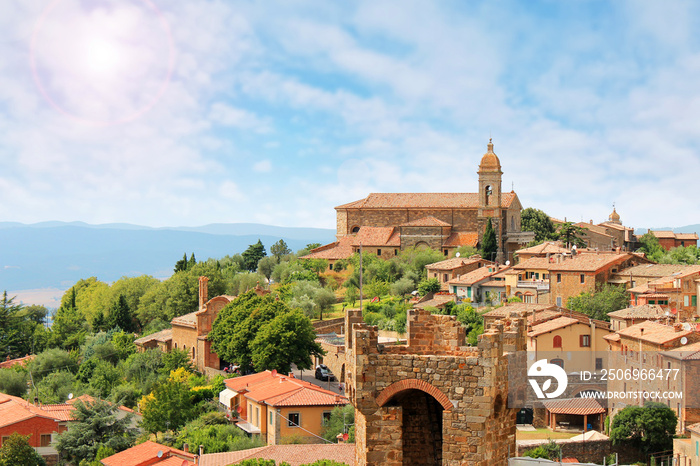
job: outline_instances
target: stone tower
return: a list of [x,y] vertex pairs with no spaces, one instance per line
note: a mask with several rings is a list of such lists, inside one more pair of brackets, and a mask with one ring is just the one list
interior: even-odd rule
[[487,151],[483,156],[480,163],[478,172],[479,178],[479,192],[478,225],[479,242],[481,243],[488,219],[491,218],[492,225],[496,234],[498,245],[498,254],[495,259],[501,263],[503,259],[503,242],[502,219],[503,216],[501,198],[502,190],[502,172],[499,158],[494,152],[491,138],[487,146]]

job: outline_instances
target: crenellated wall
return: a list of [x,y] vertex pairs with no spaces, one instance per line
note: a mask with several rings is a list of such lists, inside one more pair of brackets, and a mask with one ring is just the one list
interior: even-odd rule
[[465,328],[452,316],[431,315],[427,310],[408,310],[408,345],[378,344],[378,329],[358,322],[361,317],[357,311],[348,312],[346,319],[346,337],[345,358],[347,387],[346,394],[356,408],[356,464],[361,465],[463,465],[506,465],[508,456],[515,453],[515,411],[506,407],[508,395],[508,364],[507,351],[525,351],[525,315],[496,322],[480,338],[477,348],[465,346]]

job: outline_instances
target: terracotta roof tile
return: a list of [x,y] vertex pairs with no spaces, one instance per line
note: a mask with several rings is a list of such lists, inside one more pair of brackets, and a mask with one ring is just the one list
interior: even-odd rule
[[506,285],[505,281],[501,280],[490,280],[488,281],[480,284],[481,287],[504,287],[504,289]]
[[516,251],[516,254],[544,254],[551,253],[549,254],[562,253],[570,253],[570,250],[562,247],[560,242],[545,242],[528,248],[524,248]]
[[168,328],[170,329],[165,329],[160,331],[140,338],[135,340],[134,343],[137,345],[143,345],[148,342],[153,341],[165,342],[166,341],[172,340],[172,328]]
[[[434,208],[456,209],[463,208],[478,208],[478,193],[372,193],[366,198],[336,207],[336,209],[362,208],[367,209],[392,209],[399,208],[403,209],[412,208],[421,209]],[[515,193],[502,193],[501,198],[501,207],[509,207],[515,198]]]
[[19,397],[4,394],[0,394],[0,427],[4,427],[34,417],[41,417],[55,420],[56,421],[63,421],[68,420],[63,413],[55,414],[51,408],[44,409],[40,406],[36,406]]
[[448,238],[445,241],[443,245],[445,247],[454,247],[467,246],[476,247],[478,243],[478,234],[474,232],[452,232]]
[[662,316],[665,314],[665,310],[658,305],[648,304],[634,306],[608,313],[608,316],[620,319],[654,318]]
[[397,228],[393,227],[378,227],[362,226],[358,232],[354,237],[352,241],[352,246],[357,247],[361,244],[364,246],[377,246],[400,247],[400,236]]
[[615,276],[620,276],[628,278],[631,274],[634,277],[654,277],[658,278],[672,275],[673,273],[680,272],[690,269],[692,266],[681,264],[643,264],[627,268],[618,272]]
[[439,227],[451,227],[451,224],[440,220],[433,216],[426,216],[410,222],[399,225],[405,227],[414,227],[425,226],[432,227],[430,226]]
[[171,321],[171,325],[186,326],[184,327],[196,328],[197,319],[196,315],[198,311],[196,311],[177,317],[173,318]]
[[549,412],[556,414],[583,415],[597,414],[606,412],[606,409],[600,405],[598,401],[592,398],[573,398],[569,399],[545,401],[542,403]]
[[533,337],[575,324],[580,322],[579,320],[571,317],[562,316],[533,326],[531,331],[528,333],[528,337]]
[[467,265],[482,262],[495,265],[495,263],[485,260],[480,257],[468,258],[458,258],[456,257],[425,265],[426,269],[433,270],[451,270]]
[[700,360],[700,342],[696,342],[691,344],[679,347],[662,353],[667,356],[675,359],[686,360]]
[[205,454],[200,457],[199,466],[227,466],[248,459],[254,459],[259,458],[263,459],[274,460],[279,464],[285,462],[293,466],[313,463],[320,460],[326,459],[351,465],[355,463],[355,444],[307,444],[305,445],[271,445],[254,449],[222,453]]
[[268,371],[225,380],[225,385],[230,389],[258,402],[264,402],[272,406],[329,406],[348,403],[347,398],[338,395],[308,382]]
[[693,330],[686,330],[676,331],[674,327],[665,325],[654,321],[647,321],[639,323],[618,331],[621,337],[625,337],[657,344],[664,344],[693,334]]
[[353,254],[353,249],[352,244],[353,240],[353,236],[346,236],[341,238],[337,241],[311,250],[309,254],[299,257],[302,259],[321,259],[334,260],[345,259],[349,257]]
[[37,356],[34,355],[29,355],[20,358],[12,359],[8,359],[4,361],[0,362],[0,369],[8,368],[12,367],[16,365],[20,365],[24,366],[28,362],[32,360]]
[[[166,466],[181,466],[184,464],[191,465],[195,465],[195,454],[189,453],[150,441],[145,442],[110,456],[101,460],[102,464],[106,466],[139,466],[143,465]],[[158,453],[162,451],[161,460],[158,462]]]
[[448,281],[448,285],[454,285],[461,286],[459,285],[469,286],[484,280],[496,274],[502,272],[505,268],[501,268],[498,270],[492,266],[485,265],[470,272],[463,274],[456,278]]

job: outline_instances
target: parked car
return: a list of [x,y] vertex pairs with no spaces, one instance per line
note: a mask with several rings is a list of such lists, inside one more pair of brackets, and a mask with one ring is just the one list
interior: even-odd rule
[[325,364],[321,364],[316,367],[315,376],[316,379],[324,381],[328,381],[329,380],[334,382],[335,378],[331,371],[330,371]]

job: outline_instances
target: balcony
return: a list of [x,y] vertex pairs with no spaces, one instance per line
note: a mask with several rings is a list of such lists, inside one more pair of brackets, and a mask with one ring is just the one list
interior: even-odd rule
[[549,291],[550,287],[549,280],[520,280],[516,283],[518,288],[533,288],[539,291]]

